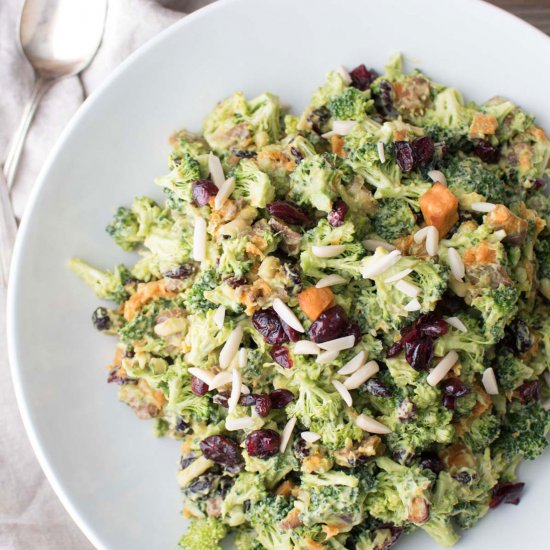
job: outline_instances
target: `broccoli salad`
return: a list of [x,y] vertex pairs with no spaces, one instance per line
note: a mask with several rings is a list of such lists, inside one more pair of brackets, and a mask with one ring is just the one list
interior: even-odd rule
[[118,339],[107,381],[118,385],[119,397],[142,419],[154,419],[155,431],[182,443],[177,478],[183,498],[183,516],[192,521],[178,544],[186,550],[215,550],[226,536],[234,536],[238,550],[333,549],[388,550],[404,534],[421,529],[446,548],[455,544],[462,533],[501,503],[518,504],[523,486],[515,472],[522,459],[535,459],[545,450],[550,422],[550,202],[547,179],[550,142],[528,113],[500,96],[479,105],[464,100],[459,90],[437,83],[418,70],[405,74],[399,55],[391,60],[381,75],[361,65],[349,72],[342,68],[329,73],[300,116],[287,115],[277,97],[267,92],[251,100],[238,92],[218,104],[206,118],[201,136],[181,130],[172,137],[168,173],[155,181],[166,193],[163,205],[145,197],[117,210],[106,231],[123,250],[139,252],[137,263],[104,272],[76,258],[69,265],[102,299],[115,303],[96,308],[92,320],[97,329]]

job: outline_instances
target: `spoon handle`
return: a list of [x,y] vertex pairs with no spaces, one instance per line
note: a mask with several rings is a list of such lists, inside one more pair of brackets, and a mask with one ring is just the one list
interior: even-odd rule
[[37,107],[44,94],[52,84],[54,80],[37,77],[31,97],[25,109],[21,120],[12,140],[3,168],[4,175],[8,189],[12,187],[19,163],[25,140]]
[[10,263],[13,248],[17,230],[17,225],[10,201],[8,188],[3,176],[0,173],[0,288],[7,288]]

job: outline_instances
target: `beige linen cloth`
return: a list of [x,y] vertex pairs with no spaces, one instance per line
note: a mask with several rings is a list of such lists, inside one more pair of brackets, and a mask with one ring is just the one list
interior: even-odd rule
[[[88,549],[92,547],[61,505],[43,474],[31,449],[18,412],[10,378],[6,347],[5,291],[0,288],[0,550],[57,550]],[[103,42],[91,65],[80,76],[66,79],[56,84],[45,96],[38,110],[26,143],[12,197],[15,214],[20,218],[24,210],[27,198],[40,169],[58,136],[85,98],[97,88],[117,65],[145,41],[186,14],[206,4],[210,0],[110,0]],[[9,142],[32,90],[33,78],[32,69],[17,48],[17,26],[22,0],[0,0],[0,162],[4,161]]]

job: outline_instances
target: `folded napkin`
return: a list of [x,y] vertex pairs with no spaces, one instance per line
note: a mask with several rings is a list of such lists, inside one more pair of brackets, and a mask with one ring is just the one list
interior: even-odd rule
[[[0,288],[0,546],[1,550],[51,549],[59,550],[88,549],[93,548],[65,511],[42,473],[28,441],[16,405],[10,378],[6,349],[5,291]],[[127,55],[153,36],[188,13],[206,4],[210,0],[110,0],[103,42],[98,53],[88,68],[78,77],[68,78],[58,83],[48,91],[38,109],[26,143],[12,196],[15,213],[20,219],[30,191],[41,167],[60,133],[83,101]],[[32,90],[33,80],[32,69],[17,46],[17,23],[23,0],[0,0],[0,120],[0,159],[3,164],[9,142]]]

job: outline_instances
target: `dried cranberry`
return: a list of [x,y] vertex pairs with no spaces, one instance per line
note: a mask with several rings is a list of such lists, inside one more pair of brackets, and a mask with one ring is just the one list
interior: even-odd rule
[[541,392],[540,384],[541,383],[537,380],[526,382],[522,385],[516,390],[518,396],[522,403],[527,403],[531,401],[538,401],[540,398],[540,390]]
[[516,354],[522,354],[527,352],[534,344],[534,340],[529,328],[529,327],[525,321],[521,319],[514,319],[506,328],[505,337],[503,341],[504,345],[511,351]]
[[364,64],[361,64],[354,69],[349,73],[352,81],[351,85],[361,91],[365,91],[369,88],[372,83],[379,75],[373,70],[368,70]]
[[183,264],[172,270],[161,273],[164,277],[176,279],[184,279],[190,276],[194,273],[195,269],[193,265],[189,264]]
[[286,407],[290,403],[293,401],[294,397],[293,393],[291,391],[284,389],[277,389],[270,392],[271,405],[273,409],[282,409]]
[[387,398],[392,397],[393,393],[389,388],[376,378],[370,378],[363,386],[364,391],[374,396]]
[[434,142],[432,138],[428,136],[424,136],[414,140],[411,145],[412,145],[414,162],[415,167],[422,166],[428,163],[433,159],[435,151],[435,147]]
[[444,394],[449,396],[456,397],[461,397],[469,394],[470,390],[460,379],[456,378],[449,378],[442,381],[441,387]]
[[107,309],[103,307],[99,307],[92,313],[92,321],[95,328],[100,331],[107,330],[111,327],[111,320],[108,313]]
[[392,456],[395,461],[403,465],[410,465],[414,459],[414,455],[410,451],[403,449],[398,449],[392,452]]
[[204,396],[208,391],[208,384],[198,378],[194,376],[192,376],[191,381],[191,390],[195,395],[200,396]]
[[300,333],[289,325],[283,320],[281,318],[281,323],[284,331],[288,338],[291,342],[296,342],[301,339],[301,333]]
[[533,182],[533,189],[538,190],[544,187],[545,185],[545,183],[544,179],[540,178],[536,178]]
[[362,338],[362,334],[361,329],[358,323],[356,322],[350,322],[347,327],[342,334],[342,336],[349,336],[353,335],[355,337],[354,342],[354,346],[356,345],[360,342]]
[[465,485],[471,482],[472,481],[472,477],[468,472],[464,471],[455,474],[451,476],[454,479],[460,483]]
[[378,113],[385,118],[396,116],[396,112],[393,105],[393,88],[390,82],[384,80],[380,82],[379,88],[379,92],[375,96],[375,107]]
[[301,437],[296,437],[293,445],[293,449],[294,453],[297,458],[302,460],[306,458],[310,455],[311,451],[306,441]]
[[230,277],[225,279],[224,278],[224,282],[230,286],[232,288],[237,288],[246,284],[247,280],[243,277],[235,278],[237,277]]
[[492,497],[489,505],[492,510],[503,503],[507,503],[517,505],[520,501],[520,495],[525,485],[524,483],[521,482],[517,483],[499,483],[492,489]]
[[229,392],[221,392],[217,394],[212,399],[214,404],[221,406],[225,408],[228,408],[228,401],[230,394]]
[[278,453],[280,444],[280,436],[278,432],[270,429],[261,429],[252,432],[248,435],[245,441],[245,446],[247,451],[250,456],[262,458],[268,458]]
[[314,342],[320,343],[341,337],[349,326],[347,316],[342,307],[337,305],[323,312],[311,326],[308,332],[309,335]]
[[312,130],[316,133],[320,135],[326,131],[326,127],[328,122],[331,117],[330,110],[326,106],[322,106],[315,109],[311,112],[307,118],[307,120],[311,125]]
[[291,154],[293,155],[297,162],[298,163],[299,163],[303,160],[303,156],[298,149],[292,146],[290,149]]
[[419,371],[428,369],[433,358],[433,342],[431,338],[427,337],[422,337],[412,342],[407,342],[405,346],[406,360],[414,369]]
[[388,349],[386,353],[387,358],[391,358],[396,356],[400,354],[403,349],[404,345],[403,341],[399,340],[391,345]]
[[266,206],[266,209],[269,214],[278,218],[287,223],[297,225],[306,225],[310,223],[310,218],[295,204],[289,201],[280,200],[271,203]]
[[432,338],[437,338],[447,333],[449,328],[448,323],[442,319],[438,319],[428,324],[424,324],[420,326],[419,330],[423,335],[428,336]]
[[404,532],[404,527],[398,527],[392,524],[382,524],[374,531],[375,541],[377,536],[376,531],[380,530],[389,531],[390,533],[389,537],[384,533],[381,539],[383,541],[375,546],[375,550],[389,550],[393,547]]
[[255,158],[257,155],[255,151],[251,150],[242,150],[232,149],[231,151],[232,155],[238,158]]
[[180,467],[182,470],[186,468],[192,463],[196,460],[197,456],[196,455],[191,453],[191,454],[186,455],[180,457]]
[[348,207],[346,203],[341,200],[337,200],[333,205],[332,210],[328,213],[327,217],[329,224],[333,227],[337,227],[341,226],[344,222],[345,215],[348,211]]
[[453,396],[447,395],[445,395],[442,402],[443,406],[449,410],[453,411],[456,410],[457,402],[457,398]]
[[266,309],[256,311],[252,317],[252,322],[254,326],[262,335],[267,343],[272,344],[281,344],[289,341],[288,335],[285,331],[281,320],[278,315],[272,307]]
[[497,164],[500,158],[500,153],[499,149],[495,147],[489,142],[485,140],[481,140],[474,146],[474,154],[480,158],[483,162],[491,164]]
[[402,344],[404,344],[412,342],[419,338],[420,335],[415,325],[412,325],[405,327],[400,331]]
[[228,437],[219,435],[212,435],[200,442],[200,448],[205,458],[213,461],[227,468],[233,468],[239,465],[243,462],[239,445],[233,440]]
[[415,418],[416,414],[416,405],[408,398],[404,398],[399,404],[397,408],[396,414],[398,419],[402,422],[408,422]]
[[239,399],[239,405],[244,406],[251,406],[255,405],[256,401],[256,394],[244,394],[246,395],[241,395]]
[[422,334],[436,338],[447,333],[449,327],[447,322],[441,318],[436,312],[431,312],[421,316],[415,321],[414,325]]
[[264,417],[268,416],[268,415],[271,410],[272,406],[272,402],[270,396],[267,394],[262,394],[257,396],[256,395],[255,404],[255,409],[259,416]]
[[397,141],[394,143],[395,149],[395,156],[397,163],[401,169],[403,173],[408,173],[414,168],[415,164],[414,152],[411,143],[407,141]]
[[176,423],[175,427],[175,431],[181,434],[185,434],[189,432],[190,428],[190,427],[189,423],[184,420],[184,419],[180,417]]
[[437,474],[439,474],[444,468],[443,463],[437,454],[433,452],[428,451],[421,454],[421,457],[419,465],[421,468],[430,470]]
[[218,190],[217,186],[210,180],[198,180],[193,183],[192,187],[192,191],[193,201],[197,207],[201,207],[209,203],[209,199],[217,194]]
[[281,366],[286,369],[293,367],[293,362],[289,350],[285,347],[281,345],[274,345],[271,350],[270,354],[274,361]]
[[109,373],[107,380],[108,383],[115,383],[121,385],[130,385],[137,384],[138,380],[137,379],[133,379],[123,375],[123,376],[120,375],[121,371],[120,371],[119,367],[115,366]]

